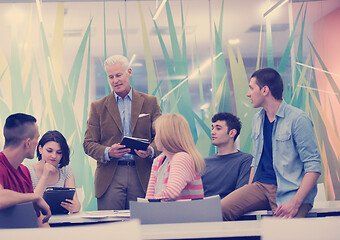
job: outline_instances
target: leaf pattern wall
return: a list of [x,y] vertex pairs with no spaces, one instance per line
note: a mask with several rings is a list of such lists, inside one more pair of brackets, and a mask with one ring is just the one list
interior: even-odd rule
[[[96,210],[96,203],[93,193],[93,178],[96,163],[83,152],[82,144],[90,102],[100,97],[96,92],[96,87],[103,89],[103,96],[111,91],[107,83],[103,69],[96,69],[95,62],[102,64],[106,56],[113,54],[121,54],[132,57],[135,46],[131,45],[131,38],[135,38],[131,28],[140,30],[140,39],[139,43],[143,56],[145,81],[133,75],[131,85],[157,97],[164,113],[176,112],[182,114],[188,120],[197,147],[205,157],[216,152],[211,143],[210,129],[212,116],[219,111],[232,112],[242,119],[243,127],[236,145],[240,150],[251,153],[251,122],[255,111],[246,96],[248,89],[249,76],[260,67],[274,67],[284,76],[285,84],[284,98],[286,102],[303,109],[313,120],[318,143],[322,155],[323,173],[319,181],[324,183],[328,199],[340,199],[339,172],[339,151],[340,147],[338,119],[335,114],[331,115],[324,109],[329,109],[335,113],[340,101],[338,76],[330,70],[306,29],[312,26],[308,19],[312,3],[290,3],[296,14],[289,20],[290,32],[281,41],[285,43],[280,56],[275,55],[276,37],[275,26],[269,19],[262,19],[261,31],[256,34],[258,55],[250,65],[241,44],[237,48],[228,42],[232,36],[229,27],[230,16],[225,12],[234,7],[230,1],[219,0],[213,3],[210,7],[215,9],[210,27],[206,32],[211,35],[211,39],[208,52],[203,56],[204,49],[198,35],[190,27],[189,23],[196,9],[192,1],[167,1],[163,13],[162,20],[152,20],[154,12],[147,1],[112,2],[108,1],[93,3],[87,10],[87,20],[83,22],[81,37],[72,52],[64,53],[70,41],[64,38],[72,22],[65,20],[66,3],[42,3],[42,7],[32,3],[25,5],[27,20],[22,26],[11,27],[10,32],[7,36],[8,41],[0,45],[0,123],[2,127],[7,116],[15,112],[24,112],[32,114],[37,117],[41,135],[49,129],[57,129],[65,135],[72,150],[71,165],[76,178],[76,183],[82,195],[83,208],[87,210]],[[338,96],[325,106],[326,94],[321,94],[320,79],[328,84],[331,92]],[[110,40],[109,29],[118,28],[118,41]],[[53,12],[53,21],[47,21],[43,18],[45,9]],[[103,34],[102,42],[95,42],[95,34]],[[112,45],[119,45],[120,51],[112,52]],[[103,45],[100,56],[93,50]],[[92,13],[91,7],[100,9],[100,14]],[[198,0],[205,6],[209,6],[209,0]],[[133,8],[137,14],[132,16],[128,11]],[[1,127],[0,147],[4,142]],[[155,54],[157,48],[161,54]],[[208,12],[209,8],[202,10]]]

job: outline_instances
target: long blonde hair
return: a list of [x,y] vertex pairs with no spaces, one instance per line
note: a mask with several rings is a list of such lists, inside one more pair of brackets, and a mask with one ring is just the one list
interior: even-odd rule
[[192,157],[195,170],[198,174],[202,175],[205,171],[206,166],[203,158],[196,148],[190,129],[189,125],[186,119],[182,115],[178,114],[165,114],[156,119],[155,124],[155,129],[157,137],[162,145],[167,151],[171,153],[186,152]]

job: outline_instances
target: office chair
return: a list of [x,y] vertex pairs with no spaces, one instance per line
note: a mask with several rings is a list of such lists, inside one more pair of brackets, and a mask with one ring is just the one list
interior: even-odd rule
[[218,195],[196,200],[183,200],[164,202],[146,202],[130,201],[131,218],[135,218],[140,219],[142,224],[178,223],[199,222],[209,222],[222,221],[222,214],[220,201],[220,197]]
[[23,203],[12,206],[5,209],[0,210],[0,229],[7,228],[37,228],[38,226],[37,217],[32,202],[26,202],[28,203]]

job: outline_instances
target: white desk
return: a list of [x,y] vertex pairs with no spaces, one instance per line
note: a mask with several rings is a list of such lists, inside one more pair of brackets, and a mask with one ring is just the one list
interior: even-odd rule
[[135,220],[122,222],[101,224],[96,224],[89,226],[79,226],[41,229],[37,228],[31,229],[0,229],[0,233],[1,239],[21,239],[29,237],[31,239],[42,240],[47,238],[50,240],[73,240],[79,238],[83,240],[104,239],[134,240],[179,239],[249,239],[277,240],[296,239],[301,239],[318,240],[316,239],[338,240],[340,233],[340,217],[326,217],[313,219],[309,218],[297,219],[289,219],[265,218],[259,221],[212,222],[202,223],[161,224],[140,225],[139,221]]
[[[122,221],[129,220],[130,214],[130,210],[115,211],[109,210],[104,211],[82,212],[79,213],[64,215],[53,215],[50,219],[49,223],[53,226],[60,224],[71,224],[92,223],[103,222]],[[340,201],[323,201],[321,202],[315,202],[313,209],[309,213],[306,217],[315,217],[336,216],[340,216]],[[272,212],[265,210],[258,210],[260,211],[255,211],[245,214],[241,219],[256,219],[256,216],[272,216]]]
[[115,211],[111,210],[106,210],[104,211],[95,211],[81,212],[74,214],[58,215],[54,215],[50,218],[49,223],[52,227],[55,226],[61,225],[61,226],[65,225],[78,224],[86,224],[95,223],[106,222],[125,221],[130,219],[130,211],[128,210]]
[[321,201],[315,202],[313,207],[310,213],[316,213],[320,214],[327,213],[338,213],[340,216],[340,201],[338,200],[334,200],[336,201]]
[[139,220],[131,220],[133,221],[116,222],[112,223],[85,225],[77,225],[70,227],[46,228],[34,228],[12,229],[0,229],[0,238],[4,240],[31,239],[38,240],[74,240],[78,239],[85,240],[96,240],[94,239],[103,240],[141,240],[141,226]]
[[[48,223],[56,224],[54,223],[84,223],[108,221],[121,221],[128,220],[130,216],[130,210],[111,211],[113,210],[106,210],[104,211],[98,211],[82,212],[74,214],[62,215],[53,215]],[[334,201],[325,201],[315,202],[313,207],[309,213],[307,217],[330,216],[340,216],[340,200]],[[255,211],[248,213],[244,215],[245,217],[250,216],[272,216],[272,211],[262,210],[258,210],[260,211]]]
[[165,239],[191,239],[214,238],[226,238],[243,237],[254,239],[260,239],[261,233],[261,221],[235,221],[233,222],[217,222],[195,223],[163,224],[151,224],[141,225],[142,239],[146,240]]
[[[310,212],[307,214],[307,218],[310,217],[317,217],[336,216],[340,216],[340,203],[339,199],[334,201],[320,201],[314,202],[314,205]],[[256,211],[250,212],[242,216],[241,219],[256,219],[256,216],[272,216],[272,211],[268,210],[258,210],[260,211]]]
[[[142,239],[148,240],[163,239],[184,239],[217,238],[226,238],[243,237],[247,239],[260,239],[261,232],[260,225],[260,221],[236,221],[232,222],[212,222],[163,224],[151,224],[141,225],[141,231]],[[63,228],[66,226],[74,226],[82,224],[100,223],[129,220],[130,215],[129,211],[95,211],[91,212],[81,212],[76,214],[60,215],[54,215],[51,217],[49,222],[52,227]],[[97,225],[103,225],[102,223]]]
[[196,223],[166,224],[160,224],[140,225],[139,220],[133,220],[122,222],[86,225],[77,225],[70,227],[47,228],[43,229],[36,228],[32,229],[0,229],[0,233],[1,239],[11,240],[28,238],[30,239],[43,240],[47,239],[52,240],[72,240],[76,239],[89,240],[97,239],[106,240],[138,240],[175,239],[209,239],[223,238],[225,239],[239,237],[243,239],[260,239],[261,233],[261,221],[218,222]]
[[338,240],[340,235],[340,217],[320,217],[318,218],[305,218],[287,219],[269,218],[265,218],[260,221],[262,230],[261,237],[262,240],[298,240],[304,239],[313,240]]
[[[141,231],[142,239],[148,240],[163,239],[200,239],[217,238],[226,239],[239,237],[243,239],[258,239],[262,236],[263,230],[262,221],[244,220],[245,221],[221,222],[189,223],[159,224],[151,224],[141,225]],[[128,211],[95,211],[91,212],[81,212],[76,214],[62,215],[56,215],[52,216],[49,222],[52,226],[59,226],[83,224],[100,223],[129,220],[130,212]],[[310,213],[311,217],[319,217],[340,215],[340,201],[327,201],[325,202],[316,202]],[[267,216],[271,215],[271,211],[257,211],[247,214],[248,216],[255,215]],[[306,220],[306,222],[313,221],[311,218],[310,220]]]

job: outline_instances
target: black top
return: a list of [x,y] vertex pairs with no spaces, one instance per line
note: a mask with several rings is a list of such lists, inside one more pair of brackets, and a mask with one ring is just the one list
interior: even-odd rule
[[273,126],[275,121],[269,123],[269,119],[265,113],[265,118],[264,122],[263,133],[264,140],[263,149],[260,161],[259,167],[261,171],[261,175],[258,177],[260,178],[255,180],[264,183],[277,185],[275,172],[273,168],[273,157],[272,138]]

